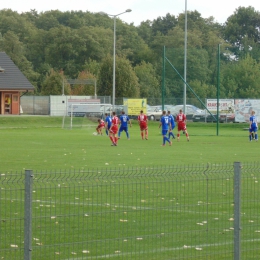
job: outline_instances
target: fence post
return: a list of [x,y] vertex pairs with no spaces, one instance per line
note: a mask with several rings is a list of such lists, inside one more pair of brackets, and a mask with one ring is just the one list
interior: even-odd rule
[[234,162],[234,260],[240,260],[240,250],[241,240],[240,236],[241,226],[240,228],[241,220],[241,163],[239,162]]
[[33,174],[32,170],[25,170],[25,197],[24,202],[25,200],[24,209],[24,260],[31,260],[32,244],[32,190],[33,178]]

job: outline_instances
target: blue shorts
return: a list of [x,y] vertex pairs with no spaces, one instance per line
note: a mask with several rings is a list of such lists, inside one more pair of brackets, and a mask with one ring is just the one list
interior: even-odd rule
[[162,130],[162,135],[165,136],[167,134],[168,130],[167,128],[167,130],[163,129]]
[[128,127],[120,126],[119,132],[126,131],[124,132],[128,132]]
[[257,126],[251,126],[251,128],[249,128],[249,132],[252,133],[253,132],[257,132],[258,128]]

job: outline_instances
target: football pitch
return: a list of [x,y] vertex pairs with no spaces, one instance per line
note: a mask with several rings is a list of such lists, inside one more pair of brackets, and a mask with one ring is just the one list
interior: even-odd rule
[[[249,124],[219,124],[219,136],[217,136],[216,124],[188,123],[187,127],[190,135],[190,143],[182,133],[179,143],[175,138],[172,145],[161,146],[162,142],[161,130],[158,122],[149,122],[149,140],[141,140],[138,123],[133,120],[133,127],[129,128],[130,140],[122,133],[117,147],[112,147],[109,138],[104,134],[100,136],[92,135],[98,122],[86,121],[80,127],[70,130],[61,128],[62,118],[40,117],[0,117],[1,147],[0,153],[1,163],[0,171],[2,179],[0,196],[2,225],[1,229],[0,256],[4,259],[22,259],[23,238],[24,194],[23,184],[17,184],[16,179],[5,182],[14,172],[21,173],[29,169],[34,171],[33,204],[33,242],[32,259],[40,260],[45,259],[75,260],[84,259],[142,259],[146,260],[177,259],[206,259],[227,260],[233,258],[233,170],[226,167],[226,173],[217,172],[209,174],[206,181],[203,173],[197,165],[222,165],[224,171],[226,164],[231,166],[235,162],[253,163],[258,161],[258,142],[248,140],[248,132],[244,130]],[[259,245],[259,202],[256,198],[260,191],[255,176],[250,172],[243,175],[248,192],[245,198],[255,198],[242,203],[243,213],[242,226],[244,227],[242,240],[243,248],[246,252],[245,259],[256,259],[260,252]],[[192,172],[188,174],[179,173],[176,169],[177,165],[194,167]],[[138,175],[134,169],[157,169],[158,173],[152,170]],[[174,174],[166,171],[172,167]],[[89,177],[84,173],[92,173]]]
[[218,137],[215,123],[188,123],[187,127],[190,137],[190,142],[186,141],[185,135],[181,134],[180,143],[173,139],[173,144],[170,148],[166,142],[166,147],[161,147],[162,141],[161,130],[158,128],[159,122],[149,122],[149,140],[141,140],[139,126],[135,120],[131,129],[129,127],[130,137],[128,141],[123,131],[117,147],[111,147],[111,142],[104,132],[103,136],[93,136],[97,122],[90,122],[81,127],[70,130],[61,128],[63,118],[55,117],[4,117],[0,119],[1,161],[0,172],[19,172],[26,169],[37,170],[63,170],[74,169],[81,170],[108,167],[118,168],[119,167],[154,166],[185,165],[207,163],[211,164],[216,163],[232,163],[236,161],[247,162],[254,162],[258,161],[259,144],[254,141],[250,143],[248,139],[248,131],[243,130],[249,124],[219,124]]

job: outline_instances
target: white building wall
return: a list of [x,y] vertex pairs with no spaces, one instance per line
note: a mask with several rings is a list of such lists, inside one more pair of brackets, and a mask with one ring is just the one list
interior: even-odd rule
[[[100,103],[100,99],[95,99],[91,96],[69,96],[61,95],[63,96],[52,95],[54,96],[50,96],[50,116],[63,116],[66,114],[68,105],[70,105],[67,103],[73,103],[73,101],[71,102],[69,102],[69,100],[78,100],[79,103],[84,103],[95,104]],[[77,103],[76,101],[74,102]]]
[[50,116],[64,116],[66,112],[67,104],[67,96],[60,96],[52,95],[54,96],[50,96]]

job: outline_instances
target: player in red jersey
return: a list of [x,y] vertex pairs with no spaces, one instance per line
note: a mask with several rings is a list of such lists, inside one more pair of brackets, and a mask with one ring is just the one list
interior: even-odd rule
[[176,120],[178,124],[177,142],[178,141],[180,140],[180,131],[183,131],[186,135],[187,141],[189,141],[189,136],[187,131],[186,122],[186,116],[187,115],[183,114],[182,108],[180,111],[179,109],[179,114],[177,115]]
[[102,135],[102,130],[103,130],[105,126],[105,122],[101,119],[98,119],[98,125],[96,129],[96,130],[98,134],[98,135]]
[[117,136],[118,130],[119,120],[115,112],[113,112],[112,115],[112,121],[111,119],[112,123],[111,126],[109,130],[109,137],[112,142],[112,145],[110,146],[117,146],[118,137]]
[[145,135],[145,139],[148,140],[148,120],[147,115],[143,114],[143,110],[141,110],[140,113],[139,117],[138,115],[138,120],[140,128],[141,134],[142,139],[144,140],[144,133]]

